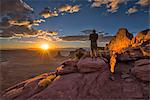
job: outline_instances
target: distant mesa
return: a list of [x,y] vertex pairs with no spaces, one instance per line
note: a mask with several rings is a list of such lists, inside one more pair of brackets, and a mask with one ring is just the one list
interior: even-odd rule
[[76,49],[75,52],[86,52],[86,50],[82,48],[78,48],[80,49]]
[[60,51],[58,51],[56,56],[54,57],[57,58],[63,58],[64,56],[63,57]]
[[88,51],[84,50],[86,49],[81,48],[77,49],[74,51],[70,51],[69,55],[67,56],[70,58],[75,58],[77,53],[83,53],[84,54]]

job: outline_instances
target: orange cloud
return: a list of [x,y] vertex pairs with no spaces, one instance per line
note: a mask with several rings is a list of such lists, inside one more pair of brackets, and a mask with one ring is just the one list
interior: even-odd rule
[[89,2],[93,2],[91,6],[94,7],[100,7],[102,5],[106,5],[108,9],[107,11],[109,12],[113,12],[112,13],[117,11],[118,7],[119,9],[119,4],[126,2],[125,0],[92,0]]
[[40,26],[38,25],[42,22],[44,22],[46,21],[42,19],[32,20],[34,21],[28,20],[21,20],[15,19],[11,19],[8,21],[10,25],[24,26],[30,27],[34,25],[35,26]]
[[150,4],[150,1],[148,0],[140,0],[135,4],[140,4],[141,6],[145,6]]
[[57,11],[52,12],[47,10],[45,10],[41,12],[40,15],[45,18],[51,17],[58,16],[58,15]]
[[78,5],[70,6],[72,5],[65,4],[67,5],[63,5],[58,8],[59,12],[67,12],[71,13],[78,12],[80,10],[80,6]]
[[137,12],[139,10],[137,8],[133,7],[134,8],[129,8],[127,12],[129,14]]

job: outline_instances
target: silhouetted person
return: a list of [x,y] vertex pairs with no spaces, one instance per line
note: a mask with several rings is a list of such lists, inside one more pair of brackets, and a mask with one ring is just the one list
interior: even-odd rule
[[92,58],[96,58],[98,54],[97,53],[97,46],[98,34],[97,35],[96,30],[93,30],[93,33],[91,35],[90,33],[89,40],[91,40],[91,56]]

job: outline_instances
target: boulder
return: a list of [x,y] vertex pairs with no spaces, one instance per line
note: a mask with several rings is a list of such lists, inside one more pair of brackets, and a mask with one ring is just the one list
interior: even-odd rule
[[79,72],[84,73],[98,71],[103,71],[103,70],[108,68],[108,64],[105,62],[106,61],[101,58],[91,59],[93,58],[87,57],[84,59],[80,59],[78,63],[77,64],[77,65]]
[[131,73],[137,78],[143,81],[150,81],[150,75],[149,77],[150,73],[150,66],[149,59],[141,59],[143,60],[139,60],[135,62],[135,64],[134,68],[131,69]]
[[56,69],[57,74],[60,75],[67,74],[75,72],[77,72],[77,64],[78,60],[67,60],[69,61],[65,61],[61,66]]

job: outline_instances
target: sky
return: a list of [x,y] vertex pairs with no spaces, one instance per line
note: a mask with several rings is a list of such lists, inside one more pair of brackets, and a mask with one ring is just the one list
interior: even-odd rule
[[[99,34],[103,35],[101,39],[107,36],[111,36],[115,35],[119,28],[123,27],[129,29],[127,30],[135,35],[141,31],[149,28],[149,8],[150,2],[147,0],[22,0],[1,0],[4,6],[2,6],[2,15],[0,18],[0,38],[1,48],[29,48],[38,47],[42,43],[48,43],[54,47],[67,48],[89,47],[90,43],[88,40],[88,35],[81,31],[96,29]],[[98,42],[99,46],[104,46],[108,41],[104,40],[106,41],[101,40]],[[80,38],[76,38],[76,36],[82,37],[82,36],[86,39],[84,40]],[[73,36],[68,40],[64,38],[70,38],[67,36]]]

